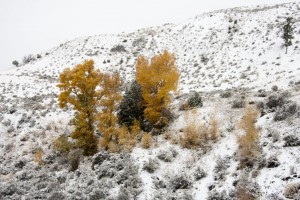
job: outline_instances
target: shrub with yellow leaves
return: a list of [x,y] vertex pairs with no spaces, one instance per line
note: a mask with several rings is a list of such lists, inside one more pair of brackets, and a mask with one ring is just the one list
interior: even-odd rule
[[240,160],[240,167],[242,168],[249,167],[253,167],[253,166],[259,157],[261,152],[260,146],[259,143],[259,132],[255,125],[256,119],[258,115],[258,114],[257,110],[253,107],[249,106],[245,108],[245,113],[242,119],[240,124],[242,129],[244,129],[244,134],[238,137],[238,152]]

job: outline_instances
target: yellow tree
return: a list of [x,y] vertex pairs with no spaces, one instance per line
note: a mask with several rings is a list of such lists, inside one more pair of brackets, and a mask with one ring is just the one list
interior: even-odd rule
[[76,139],[76,146],[83,149],[85,155],[93,155],[97,150],[97,139],[94,133],[94,127],[96,108],[96,103],[101,97],[101,93],[97,89],[103,78],[103,76],[100,71],[94,69],[94,60],[87,60],[82,63],[77,65],[72,69],[68,68],[63,71],[60,75],[60,84],[57,85],[61,91],[58,99],[60,107],[63,108],[68,107],[70,104],[77,111],[75,115],[75,119],[73,121],[75,126],[75,130],[71,135],[72,139]]
[[116,152],[120,150],[118,145],[119,139],[119,135],[125,130],[118,127],[118,119],[115,112],[122,98],[120,90],[121,82],[119,74],[109,75],[107,74],[103,76],[102,89],[101,93],[102,99],[98,102],[101,109],[101,112],[97,115],[97,119],[99,122],[98,128],[102,135],[103,136],[100,141],[100,145],[106,150],[111,150],[109,151]]
[[165,51],[161,54],[157,55],[152,58],[150,63],[146,57],[142,56],[139,57],[136,64],[136,78],[137,82],[141,85],[142,89],[142,95],[144,99],[146,106],[144,112],[144,116],[147,120],[153,124],[157,124],[159,123],[164,125],[168,124],[168,119],[163,115],[163,111],[167,109],[170,101],[169,92],[177,89],[179,77],[179,72],[176,66],[175,62],[176,60],[174,54],[171,54],[167,51]]

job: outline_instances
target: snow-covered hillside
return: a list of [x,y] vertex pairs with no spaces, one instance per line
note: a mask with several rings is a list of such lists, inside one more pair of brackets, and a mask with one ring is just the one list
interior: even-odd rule
[[[0,199],[163,199],[235,199],[234,194],[244,175],[258,199],[274,199],[299,198],[300,182],[300,14],[300,2],[278,5],[228,9],[203,14],[177,25],[167,24],[160,27],[145,28],[132,33],[116,35],[101,35],[75,39],[41,54],[41,58],[14,69],[0,73]],[[105,72],[120,72],[124,86],[134,79],[135,61],[139,55],[152,56],[165,50],[175,53],[180,74],[179,89],[171,105],[175,119],[164,134],[154,138],[154,145],[146,150],[138,146],[129,154],[110,154],[102,151],[93,157],[85,157],[75,172],[68,172],[67,161],[55,154],[50,143],[61,134],[70,134],[72,130],[71,123],[72,111],[59,109],[57,101],[58,91],[57,87],[59,74],[65,67],[72,67],[87,59],[94,59],[96,67]],[[238,168],[237,137],[242,131],[239,124],[244,112],[244,108],[231,108],[240,101],[244,101],[248,104],[255,104],[261,108],[261,116],[257,119],[264,164],[259,168],[248,172]],[[190,111],[179,111],[180,104],[194,91],[201,93],[205,105],[198,109],[196,115],[198,121],[211,126],[210,119],[213,114],[217,118],[219,139],[215,142],[210,142],[206,151],[200,148],[195,150],[183,149],[176,139],[186,124],[185,117]],[[282,37],[282,29],[287,17],[293,17],[295,24],[293,44],[286,55]],[[44,164],[40,166],[34,161],[36,149],[42,149]],[[298,195],[288,196],[286,190],[293,185]],[[144,165],[150,165],[155,168],[154,173],[149,173]],[[272,100],[281,101],[280,105],[270,106]]]

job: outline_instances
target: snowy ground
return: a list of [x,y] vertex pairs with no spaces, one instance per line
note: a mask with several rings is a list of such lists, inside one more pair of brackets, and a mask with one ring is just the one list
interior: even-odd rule
[[[161,27],[146,28],[125,35],[104,35],[81,38],[60,45],[46,52],[41,53],[42,57],[18,68],[0,73],[0,136],[0,199],[125,199],[126,194],[131,199],[156,199],[212,199],[212,195],[223,194],[219,199],[231,198],[236,188],[236,183],[244,172],[238,169],[237,146],[237,136],[242,132],[238,124],[244,112],[244,108],[232,109],[232,103],[244,97],[246,102],[257,104],[264,103],[264,114],[256,121],[260,132],[260,142],[266,163],[273,157],[277,158],[279,165],[273,168],[265,166],[252,173],[251,183],[259,185],[259,199],[285,199],[285,188],[291,184],[300,184],[300,145],[287,145],[286,136],[292,136],[300,141],[300,47],[300,3],[291,3],[281,5],[268,7],[236,8],[203,14],[178,25],[167,24]],[[175,119],[167,130],[174,138],[181,134],[180,130],[186,126],[185,113],[191,111],[179,111],[179,106],[194,91],[200,92],[205,105],[197,110],[198,121],[209,125],[210,116],[215,113],[218,123],[218,132],[221,137],[215,142],[210,142],[206,152],[201,149],[193,150],[183,149],[180,145],[162,135],[155,138],[154,146],[147,150],[137,147],[128,155],[111,155],[101,152],[96,156],[105,157],[103,163],[98,163],[94,169],[90,168],[95,158],[84,158],[76,172],[68,172],[68,163],[52,151],[51,141],[62,133],[68,134],[73,130],[69,122],[72,117],[71,111],[58,109],[57,100],[58,91],[57,86],[59,73],[66,67],[71,67],[87,59],[94,59],[97,67],[106,72],[119,71],[126,86],[134,77],[134,64],[138,55],[151,56],[165,49],[176,54],[180,77],[179,91],[171,106]],[[286,55],[281,37],[283,25],[287,16],[291,16],[295,19],[294,41]],[[293,103],[298,105],[297,110],[283,120],[274,122],[274,116]],[[284,105],[269,109],[266,105],[272,95],[284,97]],[[40,148],[44,151],[43,159],[46,165],[39,166],[33,161],[35,151]],[[152,174],[143,168],[151,158],[157,168]],[[178,180],[187,180],[188,186],[184,189],[174,189]],[[225,90],[231,92],[232,96],[228,98],[220,98]],[[122,45],[126,51],[110,51],[118,45]],[[205,172],[206,176],[197,179],[199,170]],[[222,163],[220,171],[216,171],[217,163]],[[222,179],[218,178],[218,174],[223,174]],[[274,85],[278,86],[278,91],[274,90]],[[167,161],[160,158],[166,157]]]

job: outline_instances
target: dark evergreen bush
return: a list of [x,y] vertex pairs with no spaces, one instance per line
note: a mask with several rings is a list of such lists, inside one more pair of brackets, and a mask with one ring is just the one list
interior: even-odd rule
[[111,52],[125,52],[126,50],[124,46],[122,45],[118,45],[114,46],[112,49],[111,47]]
[[11,63],[17,67],[19,66],[19,62],[16,60],[15,60]]
[[143,99],[140,85],[135,81],[131,83],[130,87],[126,90],[123,98],[120,104],[118,114],[118,121],[120,125],[124,124],[128,127],[132,126],[135,119],[136,120],[142,123],[143,119],[143,112],[144,110]]
[[202,99],[200,95],[198,94],[200,93],[195,92],[188,100],[188,104],[191,108],[198,107],[202,107],[203,105]]

